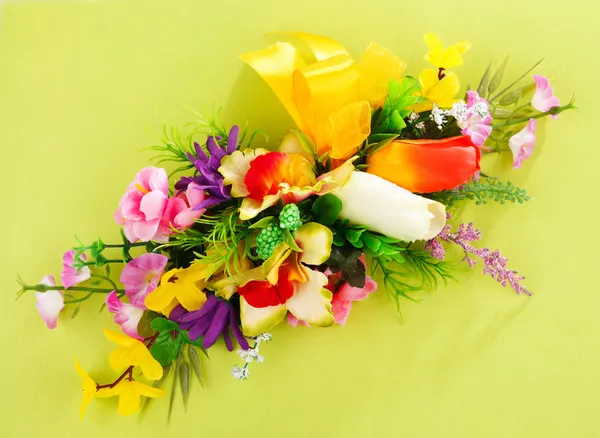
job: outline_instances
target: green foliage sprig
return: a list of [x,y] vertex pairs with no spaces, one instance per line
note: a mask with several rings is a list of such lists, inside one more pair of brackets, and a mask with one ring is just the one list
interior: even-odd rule
[[516,186],[509,182],[502,181],[495,177],[478,180],[473,180],[457,188],[424,195],[430,198],[444,204],[449,207],[454,206],[457,202],[465,200],[472,200],[478,205],[485,204],[489,201],[499,202],[501,204],[508,202],[522,204],[530,199],[525,189]]
[[[389,92],[381,108],[377,109],[372,115],[371,136],[375,136],[382,134],[394,134],[399,135],[406,126],[404,119],[412,112],[409,108],[425,99],[415,95],[421,88],[419,81],[409,76],[405,76],[401,81],[390,80],[389,85]],[[375,137],[370,143],[376,143],[380,140]]]

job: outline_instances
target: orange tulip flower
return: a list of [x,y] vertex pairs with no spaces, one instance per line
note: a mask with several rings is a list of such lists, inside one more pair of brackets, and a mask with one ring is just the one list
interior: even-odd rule
[[469,136],[458,136],[439,140],[398,140],[393,142],[371,155],[368,159],[367,173],[371,173],[396,184],[412,192],[423,193],[435,192],[453,188],[468,181],[480,168],[479,163],[481,155],[480,149],[473,144]]

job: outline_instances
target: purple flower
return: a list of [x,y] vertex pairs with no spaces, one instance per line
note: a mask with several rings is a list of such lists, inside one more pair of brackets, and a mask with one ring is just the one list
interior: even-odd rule
[[[498,250],[493,251],[488,248],[474,248],[471,243],[479,240],[481,236],[481,232],[470,223],[459,225],[458,230],[452,234],[450,225],[446,225],[436,237],[426,243],[425,249],[429,251],[433,257],[443,260],[446,252],[441,242],[451,242],[458,245],[463,249],[465,256],[463,259],[472,267],[476,264],[476,260],[469,255],[474,255],[478,257],[482,260],[484,265],[483,274],[489,275],[505,287],[509,285],[517,294],[533,295],[520,282],[525,279],[516,271],[510,270],[507,266],[508,259],[502,256]],[[446,219],[450,219],[449,214]]]
[[249,345],[246,339],[243,335],[240,329],[237,313],[229,301],[218,298],[214,295],[208,295],[206,303],[198,310],[189,312],[179,304],[170,314],[169,319],[179,324],[180,330],[189,330],[189,338],[194,341],[203,336],[202,343],[203,348],[210,348],[218,339],[222,335],[228,350],[233,352],[233,344],[229,328],[242,349],[247,350]]
[[190,153],[187,154],[188,158],[193,164],[199,174],[193,177],[183,177],[176,183],[175,188],[178,190],[186,190],[191,181],[195,183],[209,195],[208,197],[198,204],[191,206],[193,210],[205,209],[231,199],[231,186],[224,186],[224,178],[218,170],[221,164],[222,158],[233,153],[238,148],[239,127],[235,125],[231,128],[227,141],[227,145],[222,147],[218,143],[223,138],[211,136],[207,139],[206,146],[207,153],[198,143],[194,143],[194,147],[196,152],[196,156]]

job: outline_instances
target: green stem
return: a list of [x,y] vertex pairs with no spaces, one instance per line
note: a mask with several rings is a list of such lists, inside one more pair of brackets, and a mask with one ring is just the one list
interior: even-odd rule
[[564,111],[574,108],[573,103],[568,104],[560,107],[556,107],[552,108],[548,111],[527,117],[520,118],[515,120],[509,121],[495,125],[492,125],[493,129],[497,129],[503,127],[511,125],[519,124],[524,122],[528,122],[531,119],[536,119],[544,117],[550,115],[557,115]]
[[91,277],[95,278],[99,278],[107,282],[112,286],[114,290],[118,290],[118,286],[117,285],[110,277],[102,275],[96,274],[92,274]]
[[40,292],[44,292],[53,290],[74,291],[84,291],[92,293],[104,293],[108,294],[114,291],[118,293],[123,292],[124,294],[125,290],[124,289],[102,288],[97,288],[74,286],[75,287],[66,288],[63,286],[49,286],[41,284],[31,286],[25,286],[23,290],[34,290]]
[[86,300],[92,296],[94,292],[89,292],[88,294],[81,298],[72,300],[65,300],[64,303],[67,304],[72,304],[82,302]]
[[[121,248],[127,245],[123,244],[104,244],[104,248]],[[127,246],[132,247],[146,246],[147,244],[147,242],[138,242],[136,243],[128,243]]]
[[[125,262],[121,259],[107,259],[102,261],[105,263],[123,263]],[[77,263],[77,265],[86,266],[94,266],[96,265],[96,261],[90,261],[86,262],[81,262]],[[75,267],[80,267],[78,266],[77,266]]]

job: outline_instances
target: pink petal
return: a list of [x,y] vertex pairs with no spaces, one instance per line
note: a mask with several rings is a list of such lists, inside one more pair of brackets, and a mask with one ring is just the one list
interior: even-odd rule
[[288,314],[288,322],[291,326],[295,328],[298,325],[310,326],[310,324],[304,321],[297,319],[290,311]]
[[207,209],[194,210],[191,208],[187,208],[176,216],[174,220],[174,224],[176,228],[181,229],[185,229],[190,228],[194,224],[196,220],[200,218]]
[[128,190],[138,189],[137,184],[144,189],[144,191],[148,192],[157,190],[162,192],[166,196],[168,196],[168,179],[165,169],[151,166],[140,170],[136,175],[133,182],[129,185]]
[[160,191],[156,190],[148,193],[143,196],[141,200],[139,209],[145,215],[145,219],[149,221],[162,218],[166,207],[168,198],[165,194]]
[[119,209],[123,218],[126,220],[141,220],[145,218],[144,214],[140,210],[140,204],[144,194],[136,189],[132,191],[127,191],[122,198],[119,205]]
[[152,174],[149,179],[149,188],[153,191],[158,190],[162,192],[167,196],[169,187],[168,178],[166,171],[162,168],[154,168],[154,172]]
[[132,305],[141,309],[146,309],[144,302],[146,296],[156,288],[162,273],[168,261],[167,257],[163,255],[154,253],[147,253],[139,256],[127,263],[122,272],[120,280],[125,286],[126,293]]
[[107,296],[106,302],[109,312],[114,313],[114,322],[120,326],[124,333],[133,338],[143,340],[143,338],[138,335],[137,327],[144,311],[130,304],[122,302],[118,297],[114,291]]
[[160,223],[160,219],[156,219],[152,221],[137,221],[132,223],[132,234],[142,241],[146,242],[152,240],[157,230]]
[[334,316],[334,320],[336,324],[345,325],[351,309],[352,303],[341,298],[339,293],[333,297],[331,304],[332,304],[332,312]]
[[[91,274],[89,267],[85,266],[77,270],[74,266],[75,250],[69,250],[63,254],[63,269],[61,273],[61,280],[65,288],[69,288],[90,278]],[[86,261],[87,258],[83,252],[80,256],[80,260]]]
[[206,196],[205,192],[197,183],[191,182],[188,187],[186,194],[189,205],[191,207],[200,203],[205,200]]
[[[64,300],[62,291],[56,291],[41,292],[36,292],[36,307],[40,315],[47,325],[48,329],[54,329],[57,325],[57,321],[59,313],[64,307]],[[57,286],[53,276],[48,275],[41,279],[39,283],[49,286]]]
[[346,283],[345,283],[340,287],[336,296],[339,296],[341,300],[350,302],[363,300],[368,297],[369,294],[377,290],[377,284],[370,276],[366,276],[365,282],[365,286],[363,288],[353,287]]
[[537,123],[535,119],[530,119],[529,123],[519,132],[511,137],[509,140],[509,146],[513,154],[513,168],[520,168],[524,160],[528,158],[532,155],[535,144],[536,138],[535,132],[537,128]]
[[[539,111],[544,112],[548,111],[554,107],[560,106],[560,100],[553,94],[553,90],[547,78],[543,76],[535,75],[534,79],[536,83],[536,90],[532,98],[531,103],[532,107]],[[557,118],[559,116],[552,116],[553,118]]]

